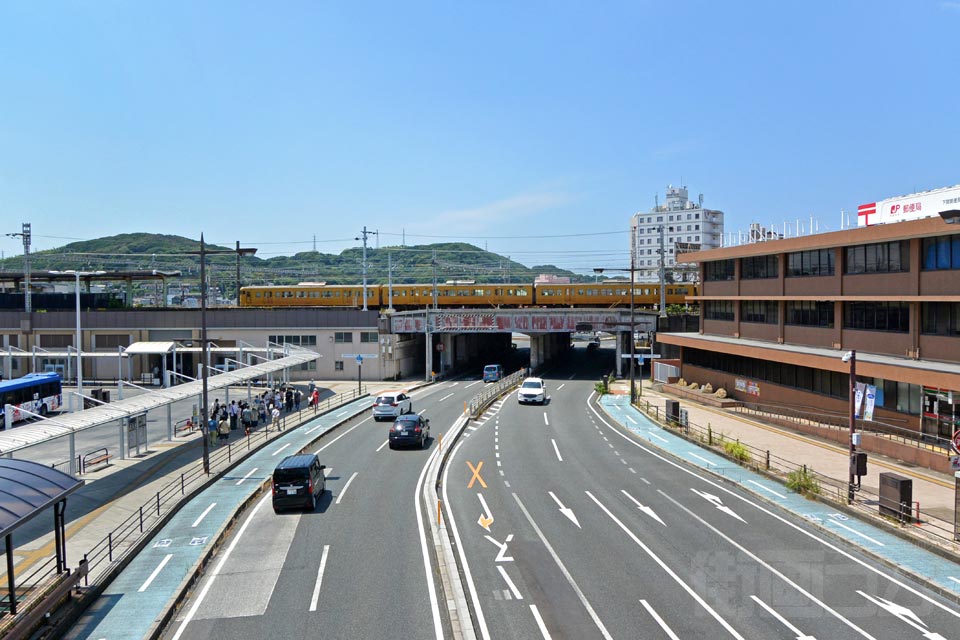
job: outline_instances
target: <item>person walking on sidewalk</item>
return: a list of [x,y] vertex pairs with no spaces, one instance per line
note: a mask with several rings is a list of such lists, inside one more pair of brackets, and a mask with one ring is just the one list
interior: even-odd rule
[[244,429],[246,435],[249,436],[252,429],[254,421],[253,418],[253,410],[245,403],[241,412],[241,419]]
[[302,399],[302,392],[298,387],[294,393],[294,406],[295,410],[299,412]]
[[228,410],[229,416],[230,428],[231,432],[238,429],[239,408],[237,404],[236,400],[232,400]]
[[230,424],[229,420],[225,418],[221,418],[218,424],[217,430],[219,438],[220,444],[226,443],[229,438],[230,430]]
[[278,431],[282,430],[281,426],[280,417],[281,414],[278,406],[274,405],[272,412],[272,421],[273,425]]
[[294,399],[294,395],[292,390],[289,387],[286,391],[284,396],[285,400],[286,411],[289,413],[293,410]]

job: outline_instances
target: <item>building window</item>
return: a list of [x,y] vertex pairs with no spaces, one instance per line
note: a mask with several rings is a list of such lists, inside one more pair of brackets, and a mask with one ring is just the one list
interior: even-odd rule
[[834,253],[833,249],[821,249],[819,250],[805,251],[788,254],[788,264],[787,277],[822,276],[831,276],[835,274]]
[[379,338],[377,332],[361,332],[361,343],[377,343]]
[[921,306],[921,333],[931,335],[954,336],[960,336],[960,303],[948,302],[923,302]]
[[338,360],[334,362],[334,370],[337,371],[343,371],[344,369],[344,362],[340,360]]
[[778,324],[778,303],[774,301],[749,300],[751,301],[741,301],[740,315],[742,322],[750,322],[772,324]]
[[708,320],[713,320],[734,321],[734,301],[704,301],[704,318]]
[[734,279],[735,264],[733,259],[713,261],[704,263],[704,277],[705,281],[725,281]]
[[74,346],[74,334],[39,334],[39,347],[46,349],[60,349],[65,348],[68,346]]
[[317,364],[316,360],[303,363],[298,367],[300,371],[317,371]]
[[960,235],[952,235],[939,237],[922,239],[922,270],[939,270],[960,269]]
[[741,258],[741,279],[754,279],[775,278],[779,276],[778,259],[777,255],[768,255],[766,256],[760,256]]
[[335,343],[353,343],[353,332],[334,332]]
[[317,335],[273,335],[268,337],[268,341],[278,344],[288,344],[305,347],[317,345]]
[[905,302],[847,302],[843,303],[844,311],[844,328],[850,329],[871,330],[904,333],[909,331],[909,305]]
[[904,241],[891,242],[845,247],[845,274],[905,272],[909,270],[909,241]]
[[96,349],[108,349],[115,350],[119,347],[128,347],[131,343],[129,334],[96,334],[95,339]]
[[785,309],[785,325],[809,326],[825,328],[834,328],[834,303],[822,301],[787,301]]

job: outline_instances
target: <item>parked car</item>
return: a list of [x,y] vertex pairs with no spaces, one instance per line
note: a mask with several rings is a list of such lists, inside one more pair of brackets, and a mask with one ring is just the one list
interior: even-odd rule
[[325,490],[325,465],[320,464],[317,454],[298,454],[285,457],[275,468],[272,479],[272,502],[274,511],[278,512],[285,508],[304,508],[311,511],[315,510],[317,503],[317,496],[322,495]]
[[545,386],[543,380],[539,378],[532,377],[524,379],[518,392],[518,401],[520,404],[529,403],[535,403],[544,404],[546,400]]
[[398,417],[390,428],[388,435],[389,447],[393,450],[396,446],[405,444],[410,445],[416,444],[420,449],[424,448],[429,437],[429,420],[421,416],[414,413],[409,413]]
[[502,379],[503,375],[503,367],[498,364],[485,365],[483,372],[483,382],[496,382]]
[[408,413],[412,413],[413,409],[412,400],[408,394],[400,391],[382,392],[374,401],[373,410],[373,418],[378,421],[382,418],[393,419]]

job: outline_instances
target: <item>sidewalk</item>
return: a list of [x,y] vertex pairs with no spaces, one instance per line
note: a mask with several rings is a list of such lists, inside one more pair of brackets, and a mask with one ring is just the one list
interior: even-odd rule
[[[879,517],[877,504],[857,493],[858,508],[852,511],[864,523],[913,548],[916,553],[925,554],[921,547],[937,551],[930,563],[951,565],[953,573],[936,584],[939,588],[947,587],[956,598],[960,593],[960,564],[944,563],[944,557],[952,558],[955,563],[960,563],[960,543],[924,534],[924,526],[931,526],[934,519],[939,534],[948,536],[953,531],[955,490],[954,477],[904,464],[897,460],[870,453],[867,474],[862,480],[864,494],[878,494],[880,473],[890,471],[913,479],[913,501],[918,503],[928,524],[899,526],[891,520]],[[729,440],[737,440],[756,449],[770,452],[771,457],[780,458],[838,480],[842,490],[841,503],[845,503],[845,491],[849,470],[849,451],[837,444],[762,423],[732,412],[702,405],[682,398],[679,405],[687,411],[689,423],[704,428],[708,425],[716,438],[722,434]],[[745,489],[766,499],[771,499],[770,489],[758,490],[758,478],[770,481],[768,476],[750,471],[730,460],[718,456],[722,463],[700,463],[695,457],[709,458],[711,450],[680,437],[648,418],[646,425],[656,425],[654,445],[672,451],[677,440],[700,452],[696,457],[684,449],[686,461],[743,484]],[[638,419],[627,420],[623,412],[629,405],[629,385],[619,382],[612,387],[612,395],[604,398],[604,407],[622,405],[622,409],[610,412],[625,427],[641,436],[645,432],[637,427]],[[657,407],[662,417],[666,399],[677,399],[671,395],[654,391],[647,381],[637,402],[639,407]],[[887,562],[902,565],[902,557],[892,561],[889,556],[894,553],[889,543],[878,554],[876,546],[854,537],[851,541],[876,555],[886,555]],[[924,559],[915,570],[922,576],[928,569],[928,559]],[[825,501],[822,505],[849,512],[845,504],[835,505]],[[780,496],[788,492],[782,484],[776,483]],[[636,415],[647,418],[638,408],[632,408]],[[805,505],[817,504],[803,498]],[[833,487],[825,488],[824,493],[832,492]],[[664,438],[670,439],[670,444],[665,444]]]

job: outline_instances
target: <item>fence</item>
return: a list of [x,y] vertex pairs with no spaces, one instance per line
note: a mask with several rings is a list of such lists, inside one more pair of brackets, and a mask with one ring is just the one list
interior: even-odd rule
[[[210,478],[223,471],[256,447],[286,434],[287,426],[291,428],[312,417],[348,403],[366,395],[365,389],[355,389],[349,392],[330,397],[314,406],[308,406],[285,415],[281,419],[282,432],[258,428],[234,441],[211,449],[208,457],[210,474],[205,474],[202,465],[198,464],[165,486],[82,556],[88,572],[83,577],[83,587],[96,587],[85,592],[84,597],[94,597],[109,580],[114,572],[125,565],[131,550],[135,550],[192,492],[200,488]],[[24,574],[17,574],[17,592],[22,596],[58,580],[56,557],[51,557],[39,564],[26,568]],[[15,624],[26,618],[29,611],[39,606],[53,606],[57,603],[47,603],[41,598],[34,602],[19,603]],[[0,626],[9,626],[10,594],[8,590],[0,598]],[[200,440],[184,446],[201,446]]]
[[497,382],[485,387],[481,392],[473,397],[467,404],[466,413],[472,419],[476,418],[497,398],[505,391],[519,384],[527,375],[527,369],[520,369]]
[[[814,494],[827,501],[846,506],[849,488],[848,478],[838,479],[822,474],[807,466],[798,464],[737,439],[733,440],[720,433],[715,432],[709,424],[705,427],[689,421],[684,426],[670,419],[662,408],[640,399],[637,408],[660,424],[682,437],[705,446],[745,467],[783,482],[788,488],[802,492]],[[955,551],[960,550],[954,538],[953,523],[945,521],[922,510],[918,503],[900,506],[898,518],[886,519],[901,525],[912,525],[911,534]],[[880,495],[863,488],[857,488],[853,502],[848,506],[871,518],[879,518]],[[724,474],[724,469],[714,468],[711,472]]]

